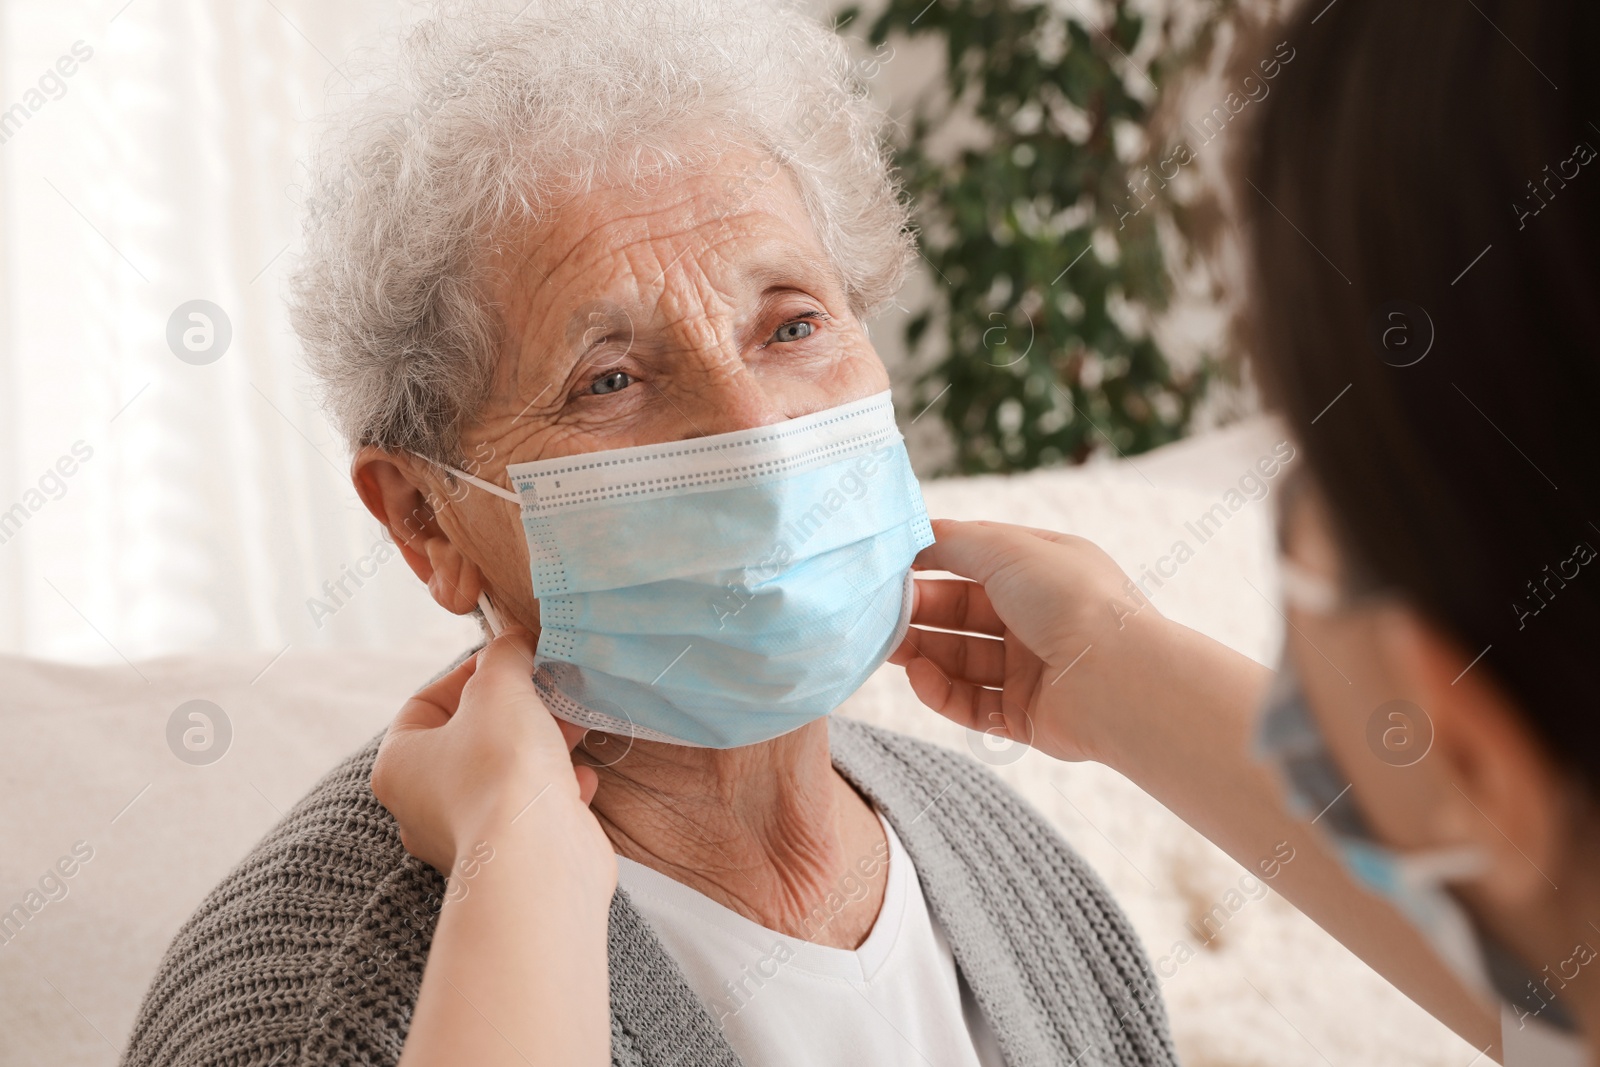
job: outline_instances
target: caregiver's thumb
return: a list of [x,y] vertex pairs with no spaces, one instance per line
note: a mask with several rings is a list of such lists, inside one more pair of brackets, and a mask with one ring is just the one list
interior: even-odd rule
[[890,659],[904,667],[920,700],[939,713],[968,728],[1008,736],[1061,758],[1085,758],[1084,738],[1096,732],[1101,710],[1109,707],[1120,663],[1136,663],[1148,636],[1165,622],[1147,600],[1137,593],[1120,567],[1094,543],[1068,534],[1001,523],[934,520],[935,543],[917,555],[917,571],[948,570],[957,580],[917,577],[910,631]]
[[943,570],[978,583],[1007,631],[1023,640],[1032,651],[1048,661],[1064,654],[1070,658],[1082,650],[1082,643],[1071,643],[1085,632],[1118,625],[1128,611],[1147,603],[1140,597],[1130,598],[1130,579],[1105,551],[1089,540],[1061,532],[996,522],[937,519],[932,521],[936,542],[918,554],[914,566],[918,571]]

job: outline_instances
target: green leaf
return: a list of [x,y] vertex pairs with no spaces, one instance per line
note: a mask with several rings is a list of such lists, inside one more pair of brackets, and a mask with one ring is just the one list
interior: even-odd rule
[[[977,0],[890,0],[866,33],[874,46],[894,35],[943,38],[945,94],[917,105],[895,154],[921,235],[922,253],[943,280],[903,327],[906,344],[915,352],[938,323],[945,355],[916,380],[919,402],[940,395],[939,414],[955,442],[954,473],[1013,471],[1050,463],[1083,461],[1105,448],[1134,453],[1181,437],[1209,386],[1221,376],[1213,360],[1178,376],[1153,338],[1126,333],[1110,312],[1113,293],[1147,321],[1166,308],[1171,293],[1162,230],[1179,235],[1178,256],[1188,256],[1186,216],[1172,189],[1151,189],[1141,161],[1118,159],[1114,132],[1122,123],[1145,125],[1188,70],[1203,68],[1234,0],[1205,0],[1205,15],[1186,41],[1170,40],[1169,19],[1147,19],[1119,0],[1108,23],[1088,24],[1078,5]],[[938,147],[953,132],[958,143],[973,144],[972,123],[985,125],[984,148],[943,153]],[[1053,221],[1083,203],[1092,217],[1062,235]],[[1113,254],[1084,253],[1097,229],[1113,238]],[[841,25],[861,16],[855,5],[840,11]],[[1040,118],[1035,127],[1018,122],[1030,110]],[[1142,68],[1130,58],[1136,49],[1149,55]],[[1143,40],[1155,32],[1158,48]]]

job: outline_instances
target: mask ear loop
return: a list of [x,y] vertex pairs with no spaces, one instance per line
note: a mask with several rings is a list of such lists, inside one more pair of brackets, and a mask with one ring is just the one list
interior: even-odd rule
[[497,611],[493,606],[486,592],[480,592],[477,603],[489,627],[493,638],[499,637],[504,632],[504,625],[500,619]]
[[[443,468],[455,476],[476,487],[514,503],[520,506],[522,502],[519,494],[474,476],[447,464],[440,463],[413,451],[412,454],[427,462]],[[480,592],[477,603],[490,629],[492,637],[498,637],[504,632],[505,626],[486,592]]]

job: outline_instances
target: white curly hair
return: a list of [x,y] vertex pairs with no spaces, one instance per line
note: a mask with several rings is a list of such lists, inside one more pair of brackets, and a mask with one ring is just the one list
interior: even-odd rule
[[786,0],[533,0],[517,11],[480,2],[424,20],[406,34],[377,87],[339,118],[315,161],[306,212],[304,254],[292,280],[291,316],[334,422],[352,446],[409,449],[445,463],[458,461],[461,434],[488,396],[502,337],[499,318],[485,292],[494,241],[547,219],[563,199],[604,180],[635,183],[711,160],[730,146],[755,147],[770,159],[765,180],[787,169],[858,317],[867,317],[894,296],[915,254],[906,211],[883,138],[884,121],[840,37]]

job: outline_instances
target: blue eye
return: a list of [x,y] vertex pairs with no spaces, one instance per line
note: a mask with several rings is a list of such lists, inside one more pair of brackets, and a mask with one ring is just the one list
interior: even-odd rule
[[814,332],[814,326],[811,322],[803,320],[796,320],[784,324],[776,330],[773,339],[780,342],[789,342],[799,340],[809,336]]
[[623,371],[613,371],[593,381],[590,388],[591,394],[607,394],[616,392],[625,388],[633,382],[632,376]]

